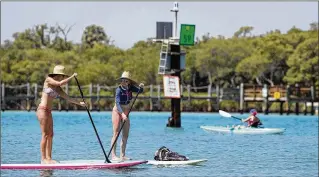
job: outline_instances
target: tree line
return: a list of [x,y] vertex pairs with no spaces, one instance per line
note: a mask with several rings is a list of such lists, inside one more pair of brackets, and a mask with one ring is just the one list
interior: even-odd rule
[[[152,84],[162,84],[162,76],[158,75],[159,55],[161,44],[152,42],[150,38],[136,42],[131,48],[124,50],[114,45],[114,41],[108,36],[103,27],[95,24],[85,27],[82,36],[81,43],[74,43],[68,39],[68,35],[72,30],[73,25],[64,27],[58,24],[51,26],[47,24],[40,24],[20,32],[13,33],[13,40],[6,40],[0,47],[1,67],[1,81],[7,84],[15,85],[23,84],[27,82],[42,84],[46,75],[52,71],[55,65],[61,64],[67,67],[69,73],[77,72],[82,84],[88,84],[113,85],[117,84],[115,80],[119,77],[124,70],[129,70],[132,74],[134,79],[147,85]],[[318,22],[311,23],[308,30],[302,30],[294,26],[285,33],[275,29],[261,35],[253,35],[253,26],[243,26],[229,38],[222,36],[212,36],[208,33],[197,38],[194,46],[181,48],[186,51],[186,69],[182,74],[182,84],[189,85],[196,87],[210,84],[213,86],[217,84],[221,87],[236,87],[241,83],[276,85],[281,84],[298,84],[307,86],[319,83],[318,78],[319,73],[318,44]]]

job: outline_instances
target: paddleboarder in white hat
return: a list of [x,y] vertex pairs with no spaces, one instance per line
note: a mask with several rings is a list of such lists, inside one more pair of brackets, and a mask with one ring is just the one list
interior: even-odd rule
[[113,148],[111,152],[112,160],[130,160],[130,158],[126,157],[125,154],[127,141],[129,133],[130,125],[130,121],[128,117],[130,107],[130,103],[132,99],[132,92],[137,92],[142,93],[143,91],[144,84],[140,83],[138,87],[136,82],[131,78],[131,76],[130,72],[126,71],[124,71],[121,76],[118,80],[120,80],[120,84],[116,89],[115,100],[115,104],[112,111],[113,136],[111,142],[111,146],[112,146],[120,129],[120,125],[122,121],[125,121],[125,124],[123,125],[122,136],[121,144],[120,157],[116,157],[116,141]]

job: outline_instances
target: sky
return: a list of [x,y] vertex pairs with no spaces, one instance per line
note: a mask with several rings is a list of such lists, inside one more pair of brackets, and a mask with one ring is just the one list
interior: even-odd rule
[[[85,27],[94,24],[98,25],[103,27],[107,35],[113,40],[115,45],[123,49],[131,48],[137,42],[152,37],[156,37],[156,21],[169,21],[174,22],[174,13],[169,11],[173,8],[174,1],[152,2],[129,2],[125,1],[115,2],[73,2],[60,2],[1,2],[1,43],[7,39],[13,40],[12,34],[16,32],[22,32],[26,29],[31,28],[35,25],[47,23],[50,27],[58,23],[62,26],[70,26],[75,24],[69,34],[68,39],[74,42],[79,43]],[[305,30],[309,29],[309,24],[313,22],[318,22],[318,2],[189,2],[179,1],[178,24],[192,24],[196,25],[195,37],[200,37],[207,33],[213,36],[222,35],[226,37],[231,37],[241,26],[254,26],[252,33],[256,35],[265,33],[268,31],[278,29],[285,33],[294,26]]]

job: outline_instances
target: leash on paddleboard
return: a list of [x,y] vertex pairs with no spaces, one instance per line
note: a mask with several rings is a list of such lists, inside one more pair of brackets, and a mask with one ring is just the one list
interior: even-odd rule
[[[107,157],[109,157],[111,152],[114,147],[116,143],[120,133],[122,129],[123,128],[126,121],[124,121],[121,126],[115,140],[114,141],[109,152]],[[127,118],[128,118],[132,108],[140,92],[140,87],[139,89],[136,96],[135,97],[128,113]]]
[[[105,158],[105,164],[106,162],[111,163],[111,162],[108,158],[108,156],[106,156],[106,153],[103,146],[97,131],[92,118],[90,113],[86,105],[85,106],[86,109],[90,119],[95,132],[98,139],[100,145],[104,154]],[[77,83],[79,90],[80,91],[83,102],[84,102],[84,98],[83,93],[80,87],[80,85],[77,78],[76,77],[75,75],[74,77]]]

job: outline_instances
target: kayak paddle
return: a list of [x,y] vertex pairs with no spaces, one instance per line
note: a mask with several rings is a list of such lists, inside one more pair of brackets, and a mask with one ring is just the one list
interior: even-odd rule
[[219,109],[219,114],[224,117],[231,118],[229,117],[236,119],[241,120],[243,120],[239,118],[231,115],[230,113],[220,110]]

